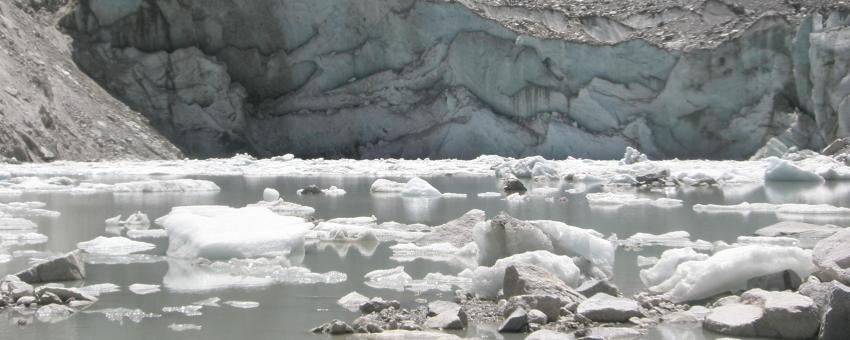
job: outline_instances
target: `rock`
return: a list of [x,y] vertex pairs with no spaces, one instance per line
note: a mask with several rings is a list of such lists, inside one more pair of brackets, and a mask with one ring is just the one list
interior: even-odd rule
[[534,323],[542,325],[547,323],[548,319],[546,315],[546,314],[541,311],[536,309],[533,309],[527,312],[528,323]]
[[367,302],[360,305],[359,309],[363,314],[378,313],[386,309],[391,307],[396,309],[400,309],[400,304],[397,300],[386,301],[379,297],[375,297]]
[[521,181],[517,177],[512,174],[509,174],[501,179],[502,187],[503,191],[508,192],[525,192],[528,190]]
[[703,327],[708,330],[727,335],[749,337],[763,337],[797,339],[807,339],[817,334],[819,322],[818,311],[817,307],[811,298],[799,294],[788,292],[773,292],[760,289],[754,289],[746,292],[741,295],[740,303],[735,303],[730,300],[728,304],[713,308],[706,318]]
[[798,239],[800,247],[810,249],[814,247],[819,241],[831,236],[844,228],[833,225],[819,225],[801,222],[791,221],[784,221],[756,230],[754,234],[758,236],[775,237],[790,237]]
[[61,300],[66,302],[73,301],[84,301],[95,302],[99,300],[95,297],[87,294],[83,292],[76,288],[53,287],[49,286],[44,286],[37,289],[36,294],[39,295],[48,293],[56,295]]
[[9,297],[12,301],[16,301],[20,298],[26,296],[34,296],[35,294],[33,286],[27,283],[12,278],[8,278],[8,280],[5,280],[3,284],[5,286],[4,291]]
[[559,298],[547,295],[518,295],[507,300],[505,311],[505,314],[509,315],[517,309],[521,308],[527,311],[536,309],[541,311],[547,316],[547,320],[551,322],[558,320],[560,316],[560,309],[563,304]]
[[420,331],[423,329],[413,321],[411,320],[405,320],[399,325],[398,329],[408,331]]
[[850,137],[845,137],[843,138],[839,138],[835,140],[827,146],[820,153],[827,156],[832,156],[844,153],[850,152]]
[[300,194],[305,195],[318,195],[323,194],[321,190],[318,186],[314,185],[310,185],[305,187],[300,190]]
[[22,296],[16,300],[16,304],[25,306],[29,306],[35,304],[36,304],[37,300],[35,296],[28,295],[26,296]]
[[601,280],[594,279],[583,282],[579,287],[577,287],[575,291],[584,296],[593,296],[599,293],[604,293],[608,295],[615,296],[619,296],[620,292],[618,288],[613,284],[607,280]]
[[311,330],[311,332],[316,333],[323,333],[333,335],[337,335],[350,334],[354,333],[354,329],[346,323],[342,321],[336,319],[317,327]]
[[76,312],[75,310],[66,306],[58,304],[49,304],[39,308],[35,313],[36,319],[43,323],[55,323],[63,321],[72,315]]
[[442,313],[448,311],[454,311],[461,308],[459,304],[453,302],[447,301],[438,300],[434,301],[428,303],[427,308],[428,306],[428,316],[434,316]]
[[425,322],[424,326],[427,328],[437,329],[458,330],[463,329],[467,323],[467,314],[459,307],[455,310],[448,310],[438,314],[438,315],[428,318]]
[[85,272],[84,263],[81,258],[79,249],[68,253],[62,256],[51,258],[15,275],[24,282],[31,283],[38,283],[81,280],[85,278]]
[[503,322],[500,326],[498,332],[516,333],[524,331],[528,324],[528,316],[526,311],[522,308],[516,308]]
[[636,182],[635,186],[667,185],[666,184],[669,180],[670,175],[668,170],[663,170],[658,172],[641,175],[635,177]]
[[556,297],[561,300],[562,304],[584,300],[584,296],[573,289],[561,280],[541,267],[528,264],[516,264],[506,268],[503,283],[503,290],[505,297],[509,298],[514,296],[523,295],[543,295]]
[[40,305],[61,304],[63,303],[62,299],[60,298],[55,294],[49,292],[45,292],[38,296],[38,301]]
[[800,277],[793,271],[789,270],[785,270],[780,272],[765,275],[749,279],[747,283],[746,289],[751,289],[758,288],[770,291],[797,290],[802,283]]
[[375,320],[366,316],[361,316],[356,319],[352,322],[352,326],[357,333],[380,333],[384,331],[383,327]]
[[815,303],[818,307],[820,318],[819,340],[832,340],[845,339],[850,332],[850,293],[850,287],[835,281],[819,283],[819,282],[812,283],[808,282],[801,285],[799,293],[812,298]]
[[636,301],[629,299],[616,297],[603,293],[599,293],[578,304],[577,313],[587,318],[596,322],[626,322],[633,317],[643,317],[644,315]]
[[818,270],[816,274],[822,281],[836,280],[846,285],[850,284],[850,253],[850,247],[846,246],[850,243],[850,228],[845,228],[829,237],[824,239],[817,243],[813,250],[813,257]]

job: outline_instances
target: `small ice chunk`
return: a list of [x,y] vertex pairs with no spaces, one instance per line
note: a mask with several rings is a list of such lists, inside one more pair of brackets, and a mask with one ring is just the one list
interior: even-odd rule
[[368,281],[364,282],[367,286],[378,289],[389,289],[399,291],[404,291],[406,285],[414,279],[410,275],[406,273],[403,266],[399,266],[394,268],[382,270],[375,270],[364,275],[364,278]]
[[693,241],[690,240],[690,233],[683,231],[675,231],[657,235],[645,233],[636,233],[627,239],[620,242],[624,247],[635,248],[640,248],[650,246],[677,247],[688,247],[698,249],[712,249],[713,245],[709,242],[701,240]]
[[520,194],[521,193],[513,193],[509,195],[504,199],[509,203],[522,203],[527,201],[528,200],[528,196]]
[[97,313],[105,315],[108,320],[122,324],[125,318],[135,323],[139,323],[146,318],[157,318],[162,316],[160,314],[146,313],[139,309],[130,309],[121,307],[123,308],[114,308],[84,311],[82,313]]
[[120,225],[122,220],[121,219],[123,215],[119,214],[119,215],[109,218],[105,220],[106,225],[110,225],[115,226]]
[[337,300],[337,304],[342,307],[352,312],[358,312],[361,304],[371,301],[369,298],[355,291],[353,291]]
[[0,213],[8,215],[3,217],[18,217],[22,218],[43,217],[49,217],[53,218],[61,216],[60,212],[42,209],[47,205],[42,202],[12,202],[10,203],[0,203]]
[[423,259],[436,262],[443,262],[464,268],[474,268],[477,264],[478,249],[475,243],[469,243],[462,248],[458,248],[449,243],[439,243],[420,246],[410,243],[403,243],[390,246],[393,253],[390,259],[399,262],[411,262],[417,259]]
[[210,181],[204,180],[182,179],[174,179],[172,180],[151,180],[119,183],[112,185],[112,191],[118,193],[148,193],[165,192],[176,193],[181,192],[185,193],[196,192],[219,192],[221,187]]
[[263,208],[248,207],[237,209],[225,209],[207,216],[197,214],[172,211],[169,215],[159,219],[168,231],[169,239],[168,255],[183,258],[205,257],[211,259],[225,259],[237,257],[254,257],[277,253],[283,254],[302,250],[304,245],[304,236],[313,225],[298,217],[281,216]]
[[370,186],[370,192],[375,193],[398,193],[402,192],[405,188],[406,184],[393,181],[385,179],[378,179]]
[[230,288],[244,288],[268,286],[277,283],[303,285],[320,283],[331,284],[347,281],[347,275],[339,272],[315,273],[304,267],[290,266],[290,262],[285,258],[232,259],[226,262],[219,262],[176,260],[169,260],[169,269],[163,279],[163,285],[171,291],[184,292],[200,292]]
[[441,197],[446,198],[466,198],[468,197],[467,194],[455,193],[442,193]]
[[322,189],[322,193],[329,196],[341,196],[346,194],[347,192],[343,189],[339,188],[335,186],[330,186],[330,187],[326,189]]
[[788,237],[777,237],[755,236],[738,236],[737,239],[737,243],[742,245],[749,244],[761,244],[765,245],[788,246],[799,246],[799,242],[797,239]]
[[0,213],[0,230],[21,230],[36,229],[38,225],[27,219],[14,217],[2,216],[2,213]]
[[167,230],[163,229],[159,229],[137,230],[132,229],[127,231],[127,236],[132,239],[145,238],[163,238],[168,237]]
[[404,188],[401,192],[401,196],[412,197],[438,197],[442,195],[439,191],[426,181],[418,177],[414,177],[406,183]]
[[39,233],[29,232],[0,232],[0,245],[8,247],[11,246],[15,246],[32,245],[45,243],[49,240],[47,236]]
[[377,224],[377,217],[373,215],[370,216],[352,217],[336,218],[330,219],[325,222],[332,223],[349,225],[368,226],[372,226]]
[[178,313],[183,314],[187,316],[199,316],[203,314],[201,310],[204,306],[196,305],[186,305],[188,306],[167,307],[163,307],[162,310],[163,313]]
[[785,270],[792,270],[800,277],[806,277],[815,271],[811,252],[795,247],[787,247],[756,245],[748,245],[721,250],[704,261],[690,261],[679,264],[674,272],[661,283],[649,289],[654,292],[664,292],[664,296],[675,303],[704,299],[723,292],[744,289],[748,279],[760,276],[776,273]]
[[103,294],[114,293],[120,291],[120,286],[110,283],[102,283],[100,284],[95,284],[82,287],[78,288],[80,292],[92,296],[97,297]]
[[823,182],[825,178],[813,172],[805,170],[792,163],[792,162],[774,157],[770,157],[764,160],[767,164],[764,177],[765,181],[782,181],[805,182]]
[[150,225],[150,221],[149,217],[145,214],[139,211],[140,212],[135,213],[131,215],[125,220],[119,223],[127,226],[132,229],[147,229]]
[[155,293],[160,291],[160,285],[135,283],[130,285],[128,289],[135,294],[140,295],[145,295]]
[[131,240],[123,237],[106,237],[100,236],[92,240],[78,243],[76,247],[91,254],[110,255],[126,255],[150,250],[157,247],[153,244]]
[[263,200],[266,202],[273,202],[277,201],[280,197],[280,196],[279,192],[275,189],[271,188],[265,188],[263,192]]
[[177,332],[189,331],[194,330],[199,331],[203,328],[202,327],[201,325],[191,324],[179,324],[173,323],[169,325],[170,329]]
[[648,157],[644,154],[637,150],[629,146],[627,146],[625,150],[623,158],[619,162],[620,165],[629,165],[641,162],[645,162],[648,161]]
[[501,193],[495,192],[483,192],[485,193],[480,193],[476,194],[477,197],[482,198],[499,198],[503,195]]
[[193,303],[192,304],[192,305],[196,305],[208,307],[220,307],[219,303],[221,299],[217,297],[212,297],[202,300],[197,301]]
[[330,222],[321,222],[307,234],[309,237],[327,241],[367,242],[376,240],[381,241],[413,242],[423,237],[426,233],[384,228],[378,226],[374,226],[351,224],[342,224]]
[[682,201],[677,199],[663,198],[652,199],[643,197],[638,197],[632,194],[618,193],[590,193],[586,195],[589,205],[593,208],[618,208],[624,206],[653,206],[661,208],[674,208],[682,206]]
[[223,302],[223,303],[232,307],[243,309],[250,309],[254,308],[259,307],[260,303],[259,302],[251,301],[243,301],[229,300],[231,301],[227,301]]

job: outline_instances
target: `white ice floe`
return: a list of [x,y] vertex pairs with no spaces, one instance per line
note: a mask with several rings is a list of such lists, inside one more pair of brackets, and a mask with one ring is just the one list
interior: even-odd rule
[[167,215],[157,220],[168,231],[169,241],[168,256],[184,258],[203,257],[213,259],[225,259],[237,257],[253,257],[274,254],[286,254],[298,251],[303,252],[304,236],[313,225],[301,218],[278,215],[267,209],[251,207],[235,209],[231,208],[212,208],[207,207],[198,209],[189,208],[175,209]]
[[177,313],[182,314],[188,316],[200,316],[203,314],[201,310],[204,306],[194,305],[188,305],[184,306],[167,306],[162,308],[162,313]]
[[353,291],[337,300],[338,305],[352,312],[358,312],[361,305],[371,300],[369,298],[355,291]]
[[315,273],[304,267],[293,266],[284,258],[260,258],[256,259],[235,259],[225,262],[210,262],[206,261],[196,262],[185,260],[169,260],[169,269],[163,279],[163,286],[171,291],[182,292],[202,292],[223,289],[260,287],[278,284],[306,285],[319,283],[332,284],[343,282],[347,280],[346,274],[339,272]]
[[708,259],[709,255],[696,252],[694,249],[687,247],[685,248],[670,249],[663,252],[660,258],[655,259],[655,263],[651,264],[650,268],[641,270],[639,275],[641,280],[646,287],[652,287],[661,283],[669,278],[675,271],[679,264],[689,261],[702,261]]
[[278,190],[271,188],[265,188],[262,196],[264,201],[267,202],[274,202],[280,199],[280,195],[278,191]]
[[530,264],[538,266],[548,271],[563,281],[570,286],[575,287],[579,284],[581,277],[580,271],[571,258],[567,256],[559,256],[547,251],[532,251],[503,258],[498,260],[493,266],[487,267],[482,266],[474,269],[466,269],[457,276],[461,277],[471,279],[471,283],[470,292],[485,297],[495,297],[499,290],[502,289],[505,269],[511,265],[520,264]]
[[378,179],[370,186],[370,192],[375,193],[400,193],[405,187],[404,183],[397,182],[385,179]]
[[468,196],[467,194],[455,193],[442,193],[441,197],[446,198],[467,198]]
[[77,248],[91,254],[108,255],[126,255],[154,249],[156,246],[153,244],[131,240],[123,237],[108,237],[100,236],[92,240],[78,243]]
[[135,283],[128,286],[128,289],[135,294],[140,295],[144,295],[156,293],[160,291],[160,285]]
[[799,277],[806,277],[815,270],[810,251],[795,247],[787,247],[756,245],[747,245],[723,250],[702,261],[688,261],[679,264],[673,272],[668,275],[664,281],[650,288],[652,292],[661,293],[672,302],[677,303],[707,298],[720,293],[739,290],[745,288],[747,279],[792,269]]
[[498,178],[502,178],[508,174],[512,174],[520,178],[528,178],[549,175],[556,177],[559,172],[556,167],[555,162],[549,161],[540,156],[534,156],[521,159],[507,159],[495,167],[496,175]]
[[637,197],[636,195],[624,193],[590,193],[585,196],[591,208],[618,208],[624,206],[653,206],[661,208],[674,208],[682,206],[682,201],[677,199],[663,198],[652,199],[643,197]]
[[694,211],[700,213],[730,213],[747,214],[755,212],[758,213],[774,213],[779,219],[788,220],[816,220],[850,219],[850,208],[840,207],[824,204],[797,204],[793,203],[783,204],[761,203],[751,203],[745,202],[735,205],[719,205],[709,204],[707,205],[697,204],[692,207]]
[[322,193],[329,196],[341,196],[347,194],[346,190],[339,188],[335,186],[330,186],[330,187],[326,189],[322,189]]
[[56,211],[41,209],[46,206],[46,203],[40,202],[12,202],[10,203],[0,203],[0,213],[5,214],[6,217],[18,217],[22,218],[43,217],[58,217],[62,214]]
[[27,219],[15,217],[11,217],[1,212],[0,213],[0,230],[23,230],[36,229],[38,225]]
[[82,287],[78,288],[80,292],[96,297],[100,296],[100,295],[118,292],[120,291],[120,286],[110,283],[103,283],[99,284],[95,284]]
[[795,238],[785,237],[777,237],[755,236],[739,236],[735,242],[740,245],[755,244],[769,245],[782,246],[792,246],[794,247],[799,246],[799,240]]
[[394,228],[387,228],[384,223],[380,225],[374,224],[352,224],[331,222],[329,221],[320,223],[307,234],[308,237],[326,241],[370,242],[375,240],[382,241],[413,242],[423,237],[426,233],[412,231],[402,230]]
[[119,225],[124,225],[131,229],[147,229],[151,223],[149,217],[145,214],[140,211],[130,215],[126,220],[119,222]]
[[404,291],[406,285],[410,283],[413,279],[408,273],[406,273],[403,266],[399,266],[394,268],[382,270],[374,270],[363,276],[366,280],[365,284],[370,287],[378,289],[389,289],[399,291]]
[[637,263],[637,266],[641,268],[645,268],[653,266],[659,261],[659,258],[650,256],[644,256],[638,255],[636,259]]
[[45,243],[49,240],[47,236],[39,233],[31,232],[16,232],[0,232],[0,245],[6,247],[13,246],[32,245]]
[[527,201],[529,196],[518,193],[513,193],[509,195],[504,199],[506,201],[510,204],[518,204],[523,203]]
[[90,264],[99,264],[116,265],[127,264],[150,263],[155,263],[164,261],[165,257],[159,255],[143,254],[129,254],[125,255],[105,254],[85,254],[84,259],[85,263]]
[[191,324],[181,324],[173,323],[169,325],[169,327],[172,331],[180,332],[187,331],[198,331],[202,330],[202,326],[201,325]]
[[473,268],[477,266],[478,247],[473,243],[469,243],[460,249],[449,243],[438,243],[420,246],[410,243],[403,243],[389,246],[393,253],[390,259],[399,262],[411,262],[417,259],[423,259],[436,262],[444,262],[462,268]]
[[162,192],[177,193],[181,192],[185,193],[200,192],[220,192],[220,187],[213,182],[205,180],[181,179],[173,179],[169,180],[151,180],[128,182],[113,184],[110,190],[117,193],[155,193]]
[[139,309],[132,309],[120,307],[121,308],[114,308],[94,310],[89,310],[83,311],[83,313],[102,314],[110,321],[116,322],[123,324],[124,318],[134,323],[138,323],[147,318],[158,318],[162,315],[153,313],[147,313]]
[[251,301],[243,301],[229,300],[231,301],[227,301],[223,302],[223,303],[232,307],[243,309],[250,309],[259,307],[260,303],[259,302]]
[[132,239],[147,238],[163,238],[168,237],[167,230],[163,229],[153,229],[139,230],[131,229],[127,231],[127,236]]
[[368,226],[372,226],[377,224],[377,218],[374,214],[370,216],[350,217],[335,218],[327,220],[326,222],[331,223],[349,225]]
[[477,193],[476,196],[480,198],[499,198],[503,195],[501,193],[497,192],[486,192],[482,193]]
[[402,196],[411,197],[438,197],[442,195],[440,191],[435,188],[428,182],[418,177],[414,177],[406,183],[404,187],[401,192],[400,192]]
[[197,305],[207,307],[220,307],[219,303],[221,299],[217,297],[212,297],[205,299],[194,302],[192,305]]
[[765,181],[779,181],[802,182],[823,182],[824,178],[820,175],[811,171],[805,170],[794,164],[790,161],[774,157],[770,157],[764,160],[767,164],[764,175]]
[[714,246],[710,242],[702,240],[691,241],[690,235],[687,231],[675,231],[662,234],[637,233],[624,240],[619,241],[621,245],[628,248],[640,248],[649,246],[678,247],[688,247],[696,249],[710,250]]

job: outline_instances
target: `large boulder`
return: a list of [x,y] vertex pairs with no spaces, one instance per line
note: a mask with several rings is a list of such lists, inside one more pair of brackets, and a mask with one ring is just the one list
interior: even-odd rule
[[85,269],[83,260],[81,258],[79,250],[68,253],[64,255],[52,258],[37,264],[24,271],[15,274],[21,281],[29,283],[40,283],[81,280],[85,278]]
[[712,309],[703,323],[705,329],[726,335],[748,337],[760,337],[794,339],[809,339],[818,333],[819,320],[817,307],[812,299],[806,296],[790,292],[775,292],[758,289],[753,289],[742,294],[740,298]]
[[578,287],[575,289],[578,293],[584,296],[593,296],[599,293],[604,293],[613,296],[619,296],[620,292],[617,286],[607,280],[590,279],[584,282]]
[[804,248],[811,249],[820,241],[831,236],[844,228],[833,225],[820,225],[794,221],[784,221],[756,230],[754,235],[769,237],[791,237],[799,240],[799,246]]
[[427,328],[453,330],[460,330],[467,326],[468,318],[464,310],[458,306],[458,308],[444,311],[434,316],[428,318],[425,322],[424,326]]
[[813,299],[818,307],[820,314],[820,327],[818,340],[833,340],[846,339],[850,333],[850,287],[835,281],[828,282],[807,282],[800,287],[800,294],[806,295]]
[[576,313],[596,322],[626,322],[633,317],[643,317],[644,313],[642,312],[638,303],[631,299],[616,297],[603,293],[599,293],[578,304]]
[[526,310],[522,308],[517,308],[506,318],[500,326],[498,332],[504,332],[515,333],[524,331],[527,327],[528,322],[528,318]]
[[816,275],[824,281],[836,280],[846,285],[850,284],[850,245],[850,228],[846,228],[819,242],[814,246],[813,257],[815,263],[818,268]]
[[503,283],[503,291],[506,298],[521,295],[546,295],[556,297],[562,301],[562,304],[567,304],[571,302],[580,302],[586,298],[574,290],[561,280],[546,270],[538,266],[527,264],[516,264],[506,268]]

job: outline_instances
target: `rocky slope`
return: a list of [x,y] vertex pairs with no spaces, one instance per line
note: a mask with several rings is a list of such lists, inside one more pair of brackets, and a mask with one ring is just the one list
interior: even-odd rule
[[97,160],[121,158],[138,159],[160,159],[175,158],[181,155],[180,151],[153,129],[143,117],[112,96],[78,68],[71,58],[70,38],[58,30],[57,22],[69,9],[63,0],[16,0],[0,2],[0,158],[14,158],[20,161],[47,161],[63,159],[84,160]]
[[159,130],[192,156],[213,156],[245,151],[262,156],[291,153],[304,157],[472,157],[488,153],[515,156],[537,154],[553,157],[619,158],[626,146],[635,146],[655,158],[684,157],[747,158],[773,138],[772,145],[819,149],[837,137],[850,136],[850,59],[850,33],[847,6],[837,1],[797,0],[718,1],[654,0],[629,1],[493,0],[430,1],[426,0],[250,0],[175,1],[171,0],[82,0],[62,24],[74,36],[74,59],[81,68],[128,105],[146,115]]

